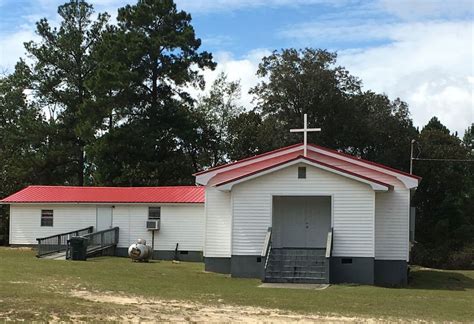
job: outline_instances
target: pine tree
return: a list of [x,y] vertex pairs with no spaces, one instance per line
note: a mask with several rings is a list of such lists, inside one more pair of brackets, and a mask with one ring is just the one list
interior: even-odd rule
[[62,19],[59,28],[52,28],[46,18],[40,20],[37,24],[37,33],[42,39],[38,42],[31,41],[25,44],[26,50],[33,62],[33,87],[35,100],[44,109],[49,111],[50,124],[53,131],[52,140],[55,144],[56,161],[52,161],[50,166],[64,171],[64,183],[83,185],[86,165],[85,147],[93,141],[97,130],[102,122],[104,113],[96,112],[97,106],[91,105],[92,95],[87,85],[96,70],[97,63],[92,54],[100,41],[108,19],[108,14],[99,14],[96,20],[91,20],[94,13],[93,6],[81,0],[72,0],[58,8],[58,13]]

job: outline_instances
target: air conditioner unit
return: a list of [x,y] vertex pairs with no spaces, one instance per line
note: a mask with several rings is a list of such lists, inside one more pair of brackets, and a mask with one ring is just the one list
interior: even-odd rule
[[161,229],[160,228],[160,220],[149,220],[146,222],[146,226],[147,230],[152,231]]

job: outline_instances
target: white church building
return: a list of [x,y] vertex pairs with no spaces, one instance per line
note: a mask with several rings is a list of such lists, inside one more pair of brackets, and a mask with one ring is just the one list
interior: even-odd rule
[[[230,274],[234,277],[260,278],[268,282],[354,283],[389,285],[402,285],[406,283],[410,250],[411,213],[410,198],[421,178],[395,169],[315,145],[303,143],[290,146],[196,173],[196,186],[132,188],[42,186],[30,186],[0,201],[10,205],[10,245],[35,245],[38,238],[71,231],[90,226],[96,231],[118,226],[119,236],[115,254],[125,256],[129,245],[140,238],[152,242],[156,258],[169,259],[178,256],[181,260],[204,261],[206,271]],[[156,220],[160,222],[159,231],[147,231],[147,220]]]

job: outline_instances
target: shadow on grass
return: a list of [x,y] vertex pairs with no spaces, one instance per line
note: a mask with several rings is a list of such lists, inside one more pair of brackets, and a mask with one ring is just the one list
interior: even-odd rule
[[425,269],[418,269],[410,273],[410,282],[407,288],[416,289],[445,290],[464,291],[470,289],[474,289],[474,279],[460,272]]

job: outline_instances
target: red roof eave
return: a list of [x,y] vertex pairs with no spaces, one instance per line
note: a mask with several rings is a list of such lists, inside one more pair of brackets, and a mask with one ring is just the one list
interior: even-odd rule
[[396,169],[392,168],[388,166],[367,160],[360,158],[354,156],[346,153],[340,152],[336,150],[320,146],[314,144],[308,143],[308,146],[311,146],[315,148],[345,157],[353,160],[358,161],[369,164],[370,165],[378,167],[406,176],[419,180],[423,179],[422,178],[422,177],[412,174]]

